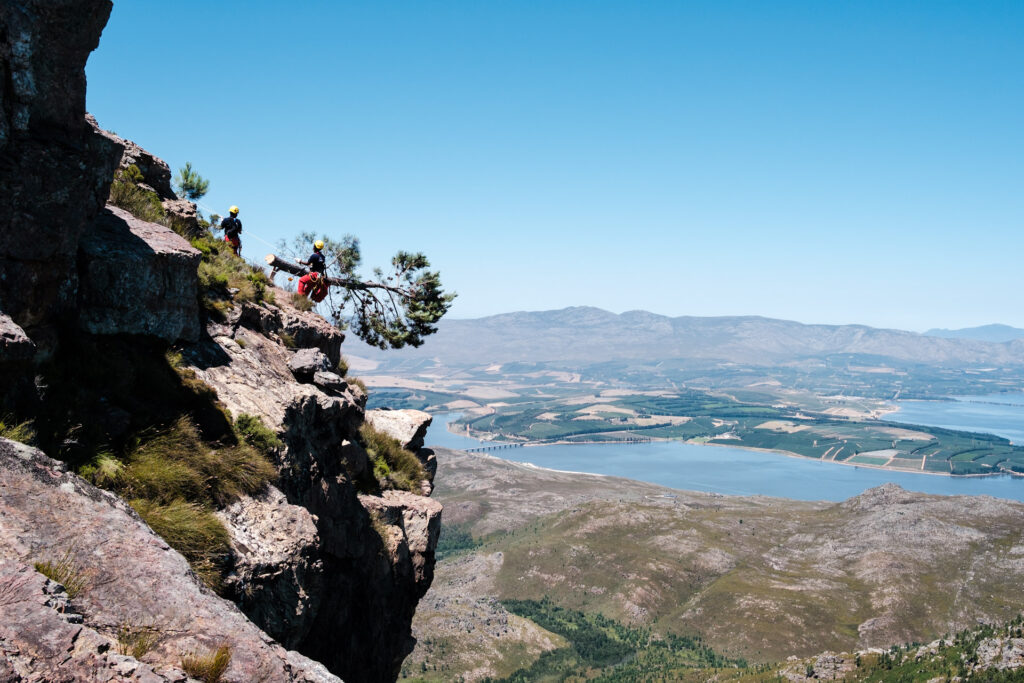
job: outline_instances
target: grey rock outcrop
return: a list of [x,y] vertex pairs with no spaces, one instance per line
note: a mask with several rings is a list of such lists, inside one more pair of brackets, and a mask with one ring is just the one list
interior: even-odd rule
[[60,321],[74,307],[77,288],[76,259],[80,237],[103,206],[122,150],[115,140],[94,131],[85,121],[85,66],[89,53],[94,49],[111,10],[110,0],[28,0],[0,4],[0,82],[7,84],[0,100],[0,229],[0,306],[36,343],[47,348],[53,346]]
[[[212,594],[191,571],[185,559],[150,530],[123,500],[112,494],[93,487],[35,449],[0,438],[0,487],[5,493],[0,499],[0,557],[13,564],[15,574],[24,574],[20,567],[36,562],[69,556],[86,585],[71,602],[83,616],[80,630],[110,635],[122,624],[150,625],[159,633],[156,645],[145,657],[148,665],[175,667],[184,653],[201,652],[227,644],[233,652],[227,680],[338,681],[322,666],[275,643],[230,602]],[[39,641],[58,650],[64,628],[37,627]],[[91,634],[82,644],[81,656],[90,661],[103,652]],[[46,658],[35,663],[29,680],[45,679],[45,667],[59,662]],[[27,599],[31,601],[39,591],[30,585]],[[0,580],[0,595],[11,588]],[[38,608],[26,618],[40,616]],[[6,615],[11,607],[0,602]],[[47,627],[55,621],[46,617]],[[68,640],[77,647],[75,636]]]
[[[305,508],[315,522],[319,545],[314,557],[323,567],[321,589],[304,584],[300,572],[290,572],[288,592],[269,586],[261,593],[271,604],[258,607],[244,603],[247,613],[272,633],[280,622],[275,615],[294,613],[291,599],[280,599],[290,591],[319,594],[319,603],[311,601],[301,621],[305,635],[291,634],[279,636],[298,650],[324,664],[350,682],[392,680],[412,646],[411,621],[416,605],[431,582],[441,505],[411,493],[386,491],[382,496],[359,496],[356,483],[369,474],[367,454],[358,443],[358,430],[364,419],[361,396],[340,388],[329,395],[315,385],[296,381],[289,364],[294,355],[273,338],[276,320],[291,319],[295,329],[308,329],[316,316],[282,307],[253,306],[225,325],[210,325],[211,340],[186,348],[185,355],[197,377],[215,389],[221,402],[233,413],[255,414],[282,437],[286,447],[278,459],[278,486],[289,504]],[[264,540],[249,539],[247,545],[273,547],[278,530],[248,523],[249,533],[262,533]]]
[[[141,172],[145,188],[155,192],[162,200],[169,199],[177,199],[177,195],[173,190],[171,184],[172,173],[166,162],[152,154],[131,140],[118,138],[125,149],[119,163],[119,169],[125,169],[133,165]],[[93,118],[90,122],[96,124]]]
[[316,348],[304,348],[298,350],[288,362],[288,366],[297,379],[306,382],[312,382],[315,374],[318,372],[328,371],[331,367],[330,360],[323,352]]
[[432,416],[423,411],[408,409],[402,410],[371,410],[366,412],[366,420],[373,428],[394,438],[400,442],[403,448],[414,452],[423,447],[427,429],[432,421]]
[[271,485],[263,494],[252,497],[244,497],[217,514],[228,529],[235,562],[233,570],[224,582],[243,611],[266,632],[287,647],[293,648],[307,637],[319,605],[324,580],[322,563],[317,556],[320,542],[316,529],[316,521],[305,508],[289,504],[282,493]]
[[79,295],[79,325],[85,331],[95,334],[136,334],[154,336],[168,341],[197,339],[199,334],[198,286],[197,269],[202,254],[173,231],[163,226],[143,221],[116,207],[107,206],[81,241],[82,262]]
[[313,383],[320,388],[329,393],[334,394],[349,391],[349,384],[337,373],[325,371],[316,371],[313,376]]
[[6,315],[0,312],[0,362],[24,360],[30,359],[35,353],[36,347],[34,343],[17,324]]

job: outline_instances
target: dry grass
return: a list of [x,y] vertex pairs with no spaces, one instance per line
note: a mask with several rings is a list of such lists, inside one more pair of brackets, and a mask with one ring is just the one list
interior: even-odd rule
[[228,532],[209,507],[179,499],[164,503],[141,499],[133,499],[128,502],[146,523],[160,536],[187,559],[198,576],[213,589],[219,588],[221,581],[221,569],[230,553]]
[[17,422],[16,419],[8,415],[0,419],[0,437],[30,445],[35,444],[36,434],[32,420],[27,421]]
[[202,655],[194,653],[183,656],[181,662],[182,669],[190,676],[206,683],[220,683],[231,661],[231,651],[229,646],[225,644],[215,650]]
[[74,559],[73,552],[69,549],[58,558],[35,563],[34,568],[48,578],[63,586],[69,598],[74,599],[90,586],[92,576],[90,572],[85,571]]
[[119,626],[116,636],[119,654],[130,656],[136,659],[140,659],[154,647],[159,638],[159,632],[153,626],[141,626],[126,622]]

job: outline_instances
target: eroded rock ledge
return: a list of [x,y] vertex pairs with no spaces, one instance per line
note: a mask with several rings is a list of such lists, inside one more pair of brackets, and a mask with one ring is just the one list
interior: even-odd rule
[[[321,665],[275,643],[230,602],[211,593],[191,571],[186,560],[151,531],[122,499],[87,483],[38,450],[0,438],[0,555],[0,613],[0,667],[31,680],[109,680],[96,675],[95,668],[108,670],[111,680],[183,681],[184,677],[177,669],[183,655],[229,645],[232,655],[228,680],[339,681]],[[70,605],[62,589],[30,569],[34,562],[56,560],[71,552],[86,585]],[[117,654],[114,638],[119,627],[126,624],[153,627],[160,636],[154,648],[144,656],[145,664]]]
[[[368,456],[358,442],[358,431],[365,418],[365,394],[345,381],[330,387],[312,383],[324,361],[336,366],[343,334],[314,314],[300,312],[287,305],[263,304],[243,304],[223,323],[208,326],[209,339],[183,349],[195,375],[215,389],[220,400],[233,415],[254,414],[281,436],[285,446],[278,460],[278,487],[260,498],[244,499],[224,512],[236,557],[236,572],[228,581],[238,589],[237,600],[248,616],[271,636],[319,661],[349,681],[393,681],[412,646],[411,621],[417,603],[433,579],[434,552],[440,528],[441,504],[426,497],[403,491],[385,491],[381,496],[359,494],[356,483],[368,469]],[[279,341],[282,331],[306,343],[306,349],[290,350]],[[306,361],[296,362],[296,357],[312,359],[316,371],[307,373]]]

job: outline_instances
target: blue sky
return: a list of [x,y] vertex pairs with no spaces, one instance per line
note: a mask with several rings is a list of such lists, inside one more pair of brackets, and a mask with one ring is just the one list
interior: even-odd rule
[[212,182],[204,203],[220,211],[238,203],[246,230],[243,255],[259,260],[276,240],[306,229],[360,237],[367,266],[386,263],[397,249],[424,251],[459,297],[451,315],[460,317],[591,304],[617,312],[640,308],[667,315],[760,315],[820,323],[857,323],[917,330],[1001,322],[1024,327],[1024,236],[1024,2],[662,2],[589,0],[576,2],[293,2],[115,1],[112,17],[87,67],[89,108],[102,125],[141,144],[176,168],[188,161]]

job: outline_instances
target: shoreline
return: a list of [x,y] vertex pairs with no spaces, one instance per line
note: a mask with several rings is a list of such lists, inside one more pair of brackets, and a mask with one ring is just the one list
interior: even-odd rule
[[[524,448],[563,445],[639,445],[645,443],[659,443],[676,442],[689,445],[734,448],[747,451],[775,454],[807,461],[900,473],[946,477],[961,479],[1009,476],[1015,478],[1024,478],[1024,474],[1005,470],[990,473],[962,474],[909,469],[861,463],[853,463],[844,461],[826,460],[806,456],[790,451],[717,443],[695,442],[664,438],[652,438],[644,442],[573,442],[563,441],[544,443],[522,441],[492,442],[496,445],[517,445]],[[450,421],[445,424],[446,431],[458,436],[463,436],[481,441],[479,437],[473,436],[471,431],[455,431],[450,428],[454,421]],[[566,472],[566,470],[555,470],[551,468],[543,468],[527,463],[521,463],[544,469],[550,469],[557,472]],[[579,474],[591,474],[595,476],[608,476],[591,473],[579,472]],[[899,410],[898,406],[884,414]]]

